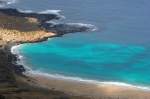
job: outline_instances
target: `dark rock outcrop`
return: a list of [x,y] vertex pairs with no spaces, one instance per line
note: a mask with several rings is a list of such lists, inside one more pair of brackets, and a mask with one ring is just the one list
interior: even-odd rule
[[57,14],[51,14],[53,13],[49,14],[43,13],[44,14],[40,13],[36,13],[30,12],[27,13],[18,11],[17,9],[8,8],[6,9],[0,9],[0,12],[7,15],[11,16],[22,17],[29,17],[38,19],[39,23],[39,27],[44,29],[44,30],[49,32],[53,32],[59,35],[62,35],[68,33],[83,32],[87,31],[91,31],[95,29],[95,26],[87,24],[77,23],[56,23],[58,24],[51,22],[51,23],[49,22],[48,24],[48,21],[57,20],[61,18],[61,16]]
[[5,9],[7,8],[3,9],[0,9],[0,12],[10,16],[24,17],[30,17],[38,19],[39,22],[43,23],[50,20],[56,19],[60,19],[61,17],[56,14],[47,14],[33,13],[27,13],[21,12],[16,9],[10,8]]
[[87,31],[91,31],[95,29],[96,28],[92,25],[90,25],[79,23],[61,23],[57,24],[53,23],[44,23],[40,25],[42,26],[41,27],[45,28],[46,30],[51,32],[58,33],[60,35],[62,35],[68,33],[83,32]]

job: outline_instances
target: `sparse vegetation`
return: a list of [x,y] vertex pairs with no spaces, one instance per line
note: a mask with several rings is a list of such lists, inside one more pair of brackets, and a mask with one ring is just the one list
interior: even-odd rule
[[54,33],[47,32],[43,30],[43,29],[39,27],[39,21],[38,23],[37,19],[33,18],[28,18],[30,17],[26,18],[22,17],[8,16],[1,13],[0,14],[0,41],[7,42],[32,42],[45,38],[55,35]]

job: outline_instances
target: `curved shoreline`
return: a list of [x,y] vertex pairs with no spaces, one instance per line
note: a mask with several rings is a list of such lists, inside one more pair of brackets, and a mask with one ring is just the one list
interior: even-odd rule
[[[102,82],[91,80],[87,80],[85,79],[68,77],[57,75],[58,76],[53,75],[45,74],[47,76],[43,76],[43,72],[42,74],[30,71],[29,70],[29,74],[26,74],[26,69],[24,64],[20,65],[17,64],[19,57],[13,53],[18,44],[19,45],[25,43],[32,43],[44,41],[51,37],[60,36],[61,36],[67,33],[82,32],[86,31],[90,29],[91,30],[92,28],[86,26],[86,24],[67,24],[69,23],[61,24],[57,24],[45,23],[45,21],[50,20],[52,16],[55,17],[55,15],[53,16],[34,13],[21,13],[17,11],[19,10],[14,9],[10,9],[2,10],[1,8],[2,13],[4,11],[7,15],[5,16],[12,17],[13,15],[13,19],[17,19],[18,17],[15,18],[14,16],[19,16],[19,19],[21,16],[21,18],[25,16],[32,17],[41,21],[43,21],[39,24],[36,24],[36,26],[42,25],[43,26],[45,31],[43,32],[51,32],[49,31],[54,30],[55,31],[50,34],[54,34],[52,35],[46,35],[46,37],[42,35],[42,38],[40,34],[40,36],[36,37],[38,39],[29,39],[24,41],[24,39],[21,39],[21,41],[16,42],[16,40],[13,43],[12,41],[3,43],[1,53],[2,53],[1,57],[4,58],[4,64],[2,60],[1,65],[1,69],[4,71],[0,72],[3,80],[5,78],[6,82],[4,82],[4,84],[9,82],[10,85],[4,87],[5,90],[4,95],[2,91],[2,96],[14,97],[10,99],[17,99],[19,98],[15,98],[14,95],[18,96],[21,99],[26,99],[29,97],[28,99],[42,99],[45,97],[44,99],[52,99],[51,98],[54,94],[55,98],[52,98],[53,99],[90,99],[85,97],[90,95],[92,99],[96,96],[98,96],[99,97],[93,99],[100,99],[102,98],[100,97],[107,96],[103,98],[105,99],[111,99],[108,97],[112,97],[112,99],[118,99],[119,95],[120,99],[147,99],[145,98],[137,98],[138,96],[143,97],[143,96],[150,97],[149,90],[145,90],[145,86],[141,91],[141,87],[133,86],[129,84],[114,82]],[[50,91],[46,92],[39,88],[46,88],[43,90],[48,90]],[[2,39],[7,42],[7,35],[5,39],[3,37]],[[12,90],[6,89],[10,87],[10,88],[15,88]],[[13,32],[7,28],[5,28],[9,30],[10,34]],[[39,16],[44,16],[44,19],[40,19],[42,18]],[[36,98],[37,95],[42,98]],[[79,98],[73,96],[84,96],[82,97],[77,97]],[[8,78],[12,78],[11,82]],[[2,77],[4,76],[5,73],[7,77]],[[34,95],[33,96],[30,94],[34,93]],[[12,38],[12,35],[10,35],[10,38]],[[0,94],[0,99],[1,97],[1,92]],[[128,98],[123,98],[125,97],[130,97]],[[74,93],[78,93],[79,94],[74,94]],[[4,16],[4,20],[6,19]],[[11,98],[7,98],[5,99],[9,99]],[[29,20],[32,21],[34,20]],[[24,25],[27,26],[29,25]],[[23,74],[25,73],[26,75]],[[24,96],[25,93],[25,98]]]
[[24,68],[29,69],[23,73],[27,76],[36,75],[37,77],[37,75],[49,78],[49,79],[53,78],[55,79],[64,80],[69,81],[67,80],[72,81],[74,81],[78,83],[78,82],[81,83],[98,85],[99,87],[99,85],[104,86],[108,86],[110,85],[118,87],[125,87],[132,88],[136,89],[150,92],[150,87],[146,86],[143,86],[131,84],[122,82],[105,81],[94,80],[90,79],[84,79],[79,77],[75,77],[67,76],[56,74],[51,74],[38,71],[35,71],[30,68],[24,64],[22,57],[24,56],[20,55],[18,48],[22,45],[15,45],[17,46],[13,46],[11,49],[11,53],[17,55],[19,60],[16,62],[20,65],[24,66]]

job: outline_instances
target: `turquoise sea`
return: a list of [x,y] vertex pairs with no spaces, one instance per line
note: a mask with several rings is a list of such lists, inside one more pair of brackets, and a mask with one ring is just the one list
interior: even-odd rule
[[73,22],[88,23],[97,26],[98,30],[93,32],[89,32],[69,34],[65,35],[61,37],[52,38],[45,42],[38,43],[32,44],[25,44],[20,47],[19,51],[23,58],[24,64],[25,64],[34,70],[44,72],[51,74],[56,74],[73,77],[79,77],[85,79],[110,82],[122,82],[137,85],[146,86],[150,86],[150,38],[150,15],[149,11],[150,5],[150,0],[38,0],[35,2],[31,2],[31,0],[20,0],[15,4],[10,7],[16,7],[25,10],[30,10],[38,11],[50,9],[62,10],[62,14],[67,18],[61,21],[68,22]]

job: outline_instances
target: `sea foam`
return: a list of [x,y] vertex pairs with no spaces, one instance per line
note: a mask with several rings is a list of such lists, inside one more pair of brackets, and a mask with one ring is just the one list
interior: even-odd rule
[[9,5],[17,2],[17,0],[0,0],[0,7],[6,7],[4,6]]
[[18,9],[19,12],[26,13],[34,13],[34,11],[32,10],[28,10]]
[[73,25],[79,27],[87,27],[88,28],[87,31],[95,31],[99,29],[95,26],[96,25],[82,23],[66,23],[69,25]]
[[53,14],[51,13],[56,14],[57,14],[61,12],[61,10],[47,10],[39,12],[41,14]]
[[60,14],[62,11],[63,10],[43,10],[45,11],[36,12],[39,14],[54,14],[60,17],[60,19],[65,19],[66,17]]
[[59,19],[65,19],[65,16],[64,16],[60,14],[61,10],[49,10],[39,11],[27,10],[19,9],[19,12],[26,13],[31,13],[44,14],[50,14],[57,15],[57,16],[61,18]]
[[63,23],[56,21],[48,21],[47,24],[48,22],[50,31],[53,30],[54,27],[54,30],[57,30],[62,32],[63,30],[64,32],[67,31],[65,32],[71,31],[70,34],[72,31],[79,32],[87,32],[99,30],[98,29],[95,25],[82,23]]
[[36,75],[37,77],[37,75],[49,78],[49,79],[54,78],[54,79],[67,80],[65,81],[69,80],[67,81],[73,81],[81,83],[93,84],[99,86],[105,86],[109,85],[121,87],[126,87],[133,88],[145,91],[150,91],[150,87],[142,86],[135,85],[122,82],[104,81],[93,80],[80,78],[81,77],[72,77],[56,74],[52,74],[46,73],[39,71],[34,71],[33,70],[25,72],[25,75],[30,75],[28,76],[32,75]]
[[8,3],[6,4],[11,4],[16,3],[16,0],[4,0]]
[[16,64],[21,65],[25,66],[24,67],[27,71],[31,71],[31,68],[25,65],[23,64],[25,64],[23,60],[25,60],[23,56],[21,55],[19,51],[22,45],[21,43],[20,45],[16,45],[11,47],[11,53],[15,55],[17,55],[18,60],[17,60]]

